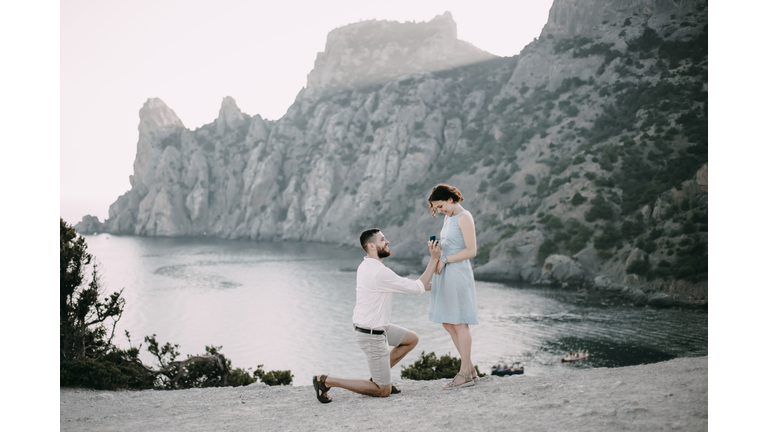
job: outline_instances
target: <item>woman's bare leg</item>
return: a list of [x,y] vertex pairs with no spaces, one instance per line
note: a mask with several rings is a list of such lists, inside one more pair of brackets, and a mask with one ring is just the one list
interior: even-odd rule
[[443,323],[443,326],[447,331],[451,337],[452,340],[458,351],[458,336],[454,328],[454,325],[447,323]]
[[[445,323],[443,325],[451,336],[461,358],[461,364],[459,373],[472,377],[473,369],[471,359],[471,334],[467,324],[458,324],[456,325]],[[460,377],[458,377],[453,380],[458,384],[461,384],[466,381]]]

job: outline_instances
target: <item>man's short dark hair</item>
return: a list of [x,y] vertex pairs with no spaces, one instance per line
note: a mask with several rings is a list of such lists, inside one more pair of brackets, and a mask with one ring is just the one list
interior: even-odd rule
[[361,233],[360,238],[360,243],[363,249],[367,252],[366,245],[367,244],[373,241],[373,239],[376,233],[380,232],[380,229],[376,228],[372,228],[366,230]]

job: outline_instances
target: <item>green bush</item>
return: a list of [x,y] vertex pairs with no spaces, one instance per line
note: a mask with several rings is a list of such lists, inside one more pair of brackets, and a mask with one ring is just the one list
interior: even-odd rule
[[514,183],[508,182],[504,182],[497,188],[500,193],[506,193],[514,189],[515,185]]
[[547,196],[549,191],[549,185],[551,177],[547,176],[540,179],[537,188],[537,196],[542,197]]
[[572,197],[571,203],[576,206],[577,206],[587,201],[587,199],[578,192]]
[[663,229],[658,228],[654,228],[649,234],[648,236],[649,240],[655,240],[661,237],[664,233]]
[[657,248],[657,244],[652,240],[648,239],[638,238],[636,242],[635,241],[635,246],[639,248],[649,254],[654,252]]
[[[504,183],[505,182],[510,178],[512,174],[511,172],[507,172],[506,170],[502,168],[493,177],[493,181],[498,184]],[[496,170],[492,171],[493,172]]]
[[[447,354],[442,356],[438,359],[434,352],[427,354],[423,350],[420,356],[411,366],[402,366],[401,377],[405,379],[418,380],[433,380],[449,378],[453,379],[460,369],[461,362],[460,358],[454,358]],[[480,378],[487,375],[480,372],[476,365],[475,368]]]
[[99,390],[114,390],[123,388],[142,389],[149,389],[153,387],[154,377],[148,373],[136,363],[131,363],[114,353],[98,359],[84,358],[77,360],[65,360],[60,362],[60,387],[78,387],[91,388]]
[[497,226],[501,223],[498,218],[498,214],[492,213],[493,214],[484,215],[478,218],[478,219],[482,220],[482,228],[483,230]]
[[633,262],[625,269],[628,274],[636,274],[642,276],[646,276],[650,269],[650,265],[647,260],[637,260]]
[[585,214],[585,220],[589,222],[593,222],[598,219],[609,220],[613,218],[613,210],[611,206],[602,195],[603,194],[599,194],[591,200],[592,206]]
[[562,229],[564,226],[561,220],[555,216],[548,213],[541,221],[547,229],[553,231]]
[[557,244],[551,239],[546,239],[539,248],[537,256],[539,262],[544,262],[549,255],[555,254],[558,250]]
[[649,51],[658,47],[664,41],[656,32],[656,31],[649,27],[645,27],[642,35],[627,42],[627,51]]
[[677,268],[674,272],[674,274],[675,278],[679,279],[683,279],[688,278],[694,275],[695,271],[693,267],[691,266],[684,266]]
[[663,260],[658,263],[657,268],[652,271],[652,275],[656,277],[664,278],[672,275],[671,263],[665,260]]
[[608,171],[613,171],[613,164],[618,161],[618,156],[616,151],[614,147],[610,146],[604,148],[601,154],[599,161],[599,165],[603,170]]
[[613,224],[609,222],[610,223],[606,223],[602,233],[594,238],[594,245],[596,249],[603,250],[607,250],[612,248],[620,243],[620,236],[618,232]]
[[588,242],[591,238],[594,232],[594,231],[585,226],[580,226],[577,231],[576,235],[572,238],[566,247],[571,254],[575,254],[580,251],[586,247]]
[[595,180],[595,185],[600,187],[604,187],[611,188],[615,187],[615,183],[612,177],[600,177]]
[[552,169],[551,172],[554,175],[558,175],[565,171],[571,163],[571,160],[568,158],[563,158],[558,161]]
[[245,369],[240,368],[236,368],[230,371],[228,378],[228,384],[233,387],[245,386],[257,381],[256,377],[255,377],[248,373]]
[[622,222],[621,229],[622,236],[625,238],[632,238],[642,234],[644,228],[644,224],[639,221],[626,220]]
[[534,176],[531,174],[526,174],[525,179],[525,183],[528,185],[534,185],[536,184],[536,180]]
[[254,377],[260,379],[264,383],[270,386],[285,385],[291,385],[294,375],[292,375],[290,370],[275,370],[266,372],[262,370],[263,365],[258,365],[256,371],[254,371]]
[[707,280],[708,270],[708,244],[697,239],[694,241],[686,237],[685,241],[681,241],[679,245],[688,247],[683,247],[678,250],[675,266],[674,277],[678,279],[685,279],[694,282]]
[[511,237],[515,234],[517,230],[516,226],[508,224],[507,223],[506,228],[503,232],[499,237],[499,239],[503,239],[506,238]]
[[697,231],[695,225],[692,220],[689,219],[683,224],[682,229],[683,233],[687,234],[691,234]]
[[477,193],[482,193],[486,192],[488,187],[488,183],[486,180],[482,180],[479,185],[478,188]]
[[707,224],[708,222],[708,217],[707,212],[700,212],[698,211],[693,213],[693,215],[691,219],[694,223],[700,223]]
[[559,243],[563,242],[567,243],[571,240],[572,236],[572,235],[565,231],[559,230],[561,231],[557,231],[553,239],[555,243]]

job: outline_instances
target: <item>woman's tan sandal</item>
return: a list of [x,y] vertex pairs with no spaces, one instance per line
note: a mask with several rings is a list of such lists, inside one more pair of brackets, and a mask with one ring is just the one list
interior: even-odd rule
[[330,389],[325,384],[326,378],[327,380],[327,375],[321,375],[319,376],[313,376],[313,384],[315,391],[317,399],[322,403],[328,403],[333,400],[326,394]]
[[458,373],[455,377],[463,377],[465,380],[465,382],[461,384],[457,384],[453,381],[449,382],[447,385],[447,387],[443,387],[445,390],[452,389],[464,387],[472,386],[475,384],[473,380],[469,376]]

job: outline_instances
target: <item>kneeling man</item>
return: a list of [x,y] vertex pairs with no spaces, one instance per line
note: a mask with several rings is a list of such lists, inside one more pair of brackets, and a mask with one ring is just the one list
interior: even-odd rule
[[[414,332],[390,323],[393,292],[421,294],[431,289],[431,280],[440,257],[440,247],[437,242],[429,241],[430,260],[424,273],[418,280],[412,280],[399,276],[383,264],[383,258],[390,256],[389,243],[378,228],[365,230],[360,237],[360,242],[367,255],[357,270],[356,304],[353,316],[354,334],[358,344],[366,355],[372,380],[336,378],[325,375],[313,376],[313,384],[318,401],[325,403],[333,401],[326,393],[333,387],[340,387],[361,394],[378,397],[385,397],[400,391],[392,386],[390,369],[418,344],[418,336]],[[387,345],[394,347],[390,352]]]

